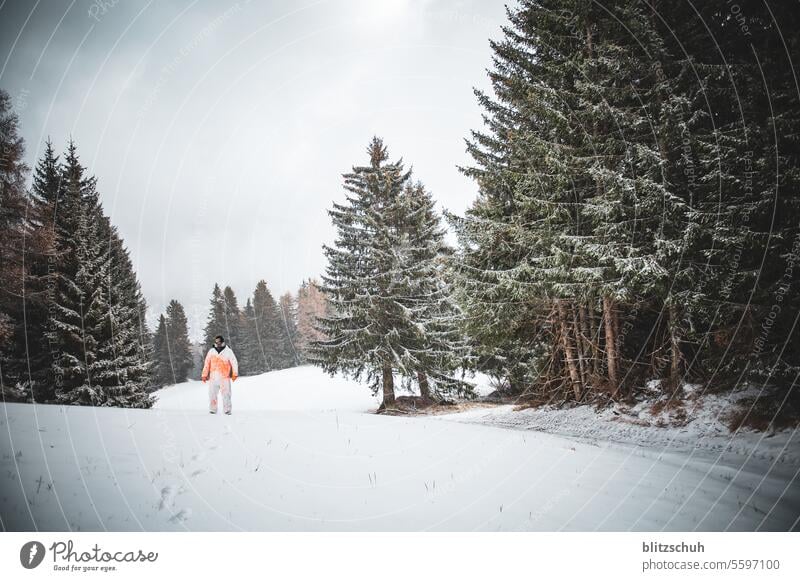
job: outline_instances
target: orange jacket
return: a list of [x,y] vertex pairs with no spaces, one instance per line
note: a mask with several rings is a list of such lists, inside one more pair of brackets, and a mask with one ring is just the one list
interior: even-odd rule
[[230,377],[235,381],[238,376],[238,362],[233,352],[227,345],[222,351],[218,352],[215,348],[211,348],[206,355],[201,377],[204,382],[211,376],[215,379],[226,379]]

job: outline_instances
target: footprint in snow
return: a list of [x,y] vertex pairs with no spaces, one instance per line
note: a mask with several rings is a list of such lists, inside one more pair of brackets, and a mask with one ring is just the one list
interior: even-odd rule
[[203,468],[193,471],[190,475],[190,477],[195,477],[205,472],[205,469],[201,469]]
[[170,517],[169,522],[174,523],[181,523],[186,521],[192,516],[192,512],[191,508],[185,508],[180,510],[174,514]]
[[174,485],[169,485],[162,488],[161,493],[161,498],[159,504],[159,510],[163,510],[173,505],[176,497],[179,492],[179,488]]

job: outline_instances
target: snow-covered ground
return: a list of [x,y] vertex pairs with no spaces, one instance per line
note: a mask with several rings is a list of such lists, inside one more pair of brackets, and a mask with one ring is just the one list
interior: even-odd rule
[[718,448],[731,434],[710,435],[706,446],[701,433],[614,423],[589,409],[514,412],[507,406],[439,416],[396,417],[371,414],[378,404],[366,388],[346,379],[331,378],[311,366],[239,379],[233,386],[233,416],[208,415],[205,386],[196,381],[165,388],[152,411],[4,404],[0,412],[0,518],[5,530],[678,530],[786,530],[799,527],[800,501],[798,440],[792,432],[780,432],[769,438],[739,432],[728,449]]

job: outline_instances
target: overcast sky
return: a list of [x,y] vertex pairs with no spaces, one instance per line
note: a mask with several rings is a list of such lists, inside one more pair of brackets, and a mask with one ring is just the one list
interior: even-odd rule
[[103,205],[127,243],[149,305],[151,322],[174,297],[186,306],[193,337],[200,337],[213,284],[232,285],[242,306],[258,280],[264,278],[275,295],[296,290],[303,279],[320,275],[326,266],[321,246],[334,240],[326,209],[343,196],[341,174],[366,161],[365,149],[372,135],[383,136],[392,159],[403,157],[443,207],[461,213],[475,197],[476,185],[458,172],[457,165],[469,163],[463,140],[482,123],[472,87],[487,88],[486,70],[492,61],[488,38],[498,38],[505,16],[502,0],[408,0],[252,1],[0,0],[0,86],[9,92],[19,114],[30,166],[39,158],[47,135],[62,152],[70,135],[76,140],[83,163],[97,176]]

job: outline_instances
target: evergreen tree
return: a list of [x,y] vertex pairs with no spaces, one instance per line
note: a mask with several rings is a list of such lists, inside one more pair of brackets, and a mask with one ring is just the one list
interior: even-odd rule
[[54,229],[54,247],[56,259],[55,295],[51,305],[47,336],[49,344],[57,355],[53,363],[56,401],[67,403],[128,407],[150,407],[153,402],[148,393],[151,386],[151,355],[146,346],[151,341],[143,318],[145,305],[126,250],[117,232],[103,212],[96,189],[96,179],[87,176],[79,161],[75,145],[71,141],[65,160],[62,179],[64,188]]
[[[463,171],[478,182],[480,194],[464,218],[449,216],[461,243],[453,265],[459,300],[466,312],[464,323],[484,370],[506,376],[522,390],[539,390],[545,395],[568,393],[580,400],[599,388],[615,396],[656,377],[673,392],[683,379],[790,378],[800,366],[785,340],[798,341],[792,326],[799,305],[789,291],[799,281],[796,267],[798,153],[792,130],[798,123],[797,91],[771,9],[762,3],[748,3],[748,19],[755,45],[745,41],[728,8],[713,4],[697,6],[617,0],[602,5],[578,1],[524,0],[509,15],[503,39],[494,43],[493,97],[477,92],[485,114],[486,132],[474,132],[467,149],[476,163]],[[781,175],[784,195],[776,197],[773,175]],[[774,325],[774,305],[790,314]],[[786,23],[798,19],[796,14],[778,9]],[[769,105],[773,97],[781,103],[780,111]]]
[[206,352],[214,343],[214,337],[218,335],[226,336],[226,307],[223,293],[218,284],[215,283],[210,301],[210,309],[206,326],[204,330],[204,345]]
[[48,138],[44,152],[35,169],[30,194],[29,230],[28,237],[29,241],[27,259],[29,267],[26,280],[26,320],[28,348],[28,357],[31,373],[31,385],[33,398],[39,402],[53,401],[55,397],[55,380],[51,373],[53,360],[48,338],[49,304],[53,299],[57,282],[54,226],[59,200],[63,193],[62,180],[63,171],[51,142]]
[[238,350],[237,355],[241,375],[250,375],[263,373],[266,369],[260,345],[256,323],[256,316],[251,299],[248,297],[247,301],[242,313],[242,347]]
[[172,364],[169,346],[169,342],[166,317],[162,314],[159,318],[159,323],[153,336],[154,368],[154,385],[161,387],[173,383],[173,375]]
[[99,278],[89,269],[82,267],[81,260],[93,260],[93,266],[97,266],[97,255],[99,251],[99,241],[86,216],[87,200],[93,198],[95,179],[85,175],[85,169],[80,163],[74,142],[70,141],[65,159],[62,180],[64,188],[54,222],[55,286],[53,299],[50,308],[47,336],[55,357],[53,363],[56,397],[59,402],[91,403],[94,395],[86,369],[94,357],[95,342],[91,336],[87,337],[88,329],[84,321],[91,297],[100,285]]
[[800,370],[799,338],[795,323],[800,304],[796,290],[800,277],[797,266],[800,204],[800,150],[796,137],[800,122],[800,97],[792,64],[799,42],[796,34],[785,34],[799,23],[796,6],[757,2],[744,2],[741,14],[747,14],[747,37],[729,11],[704,5],[699,13],[708,23],[714,42],[713,50],[706,50],[710,42],[693,43],[689,51],[694,59],[719,72],[705,84],[695,106],[702,113],[704,154],[700,160],[702,197],[696,212],[704,227],[702,254],[706,268],[704,285],[711,290],[701,322],[700,358],[707,376],[718,382],[733,383],[750,380],[765,384],[779,384],[787,394]]
[[[585,397],[587,388],[602,387],[615,396],[633,367],[649,354],[639,341],[626,341],[625,330],[664,305],[654,298],[656,287],[668,287],[669,272],[665,266],[682,243],[673,236],[676,224],[685,224],[686,207],[664,178],[658,140],[651,127],[662,114],[658,107],[674,106],[671,94],[653,61],[667,60],[664,46],[651,23],[647,6],[625,0],[604,4],[526,0],[508,13],[510,24],[502,41],[491,43],[496,56],[491,76],[495,99],[478,91],[479,101],[486,111],[487,133],[474,132],[467,149],[477,164],[463,171],[478,181],[481,194],[463,219],[450,217],[462,243],[457,266],[459,294],[467,312],[467,330],[485,346],[480,355],[490,366],[499,367],[526,390],[537,385],[550,392],[557,386],[568,389],[576,400]],[[644,343],[653,352],[653,339],[644,336]]]
[[284,340],[284,346],[283,350],[286,355],[285,367],[293,367],[298,365],[300,360],[296,345],[298,340],[296,319],[297,317],[296,304],[291,294],[288,292],[280,297],[279,304]]
[[183,307],[178,301],[173,299],[167,306],[166,315],[160,315],[158,327],[153,338],[154,364],[154,382],[159,386],[180,383],[187,380],[195,362],[191,343],[188,336],[188,322]]
[[[418,372],[439,373],[430,368],[435,359],[423,355],[434,336],[433,319],[427,305],[414,303],[422,286],[412,276],[413,259],[401,256],[406,252],[412,255],[419,250],[409,243],[409,232],[416,236],[422,232],[413,230],[409,218],[410,203],[404,193],[410,174],[404,170],[402,162],[386,163],[388,155],[382,141],[375,137],[368,148],[370,166],[354,167],[351,173],[345,175],[346,204],[335,203],[330,214],[337,232],[336,245],[324,247],[328,263],[323,290],[330,301],[332,314],[320,319],[320,328],[328,339],[315,343],[311,358],[330,373],[341,371],[356,378],[365,377],[375,393],[382,387],[383,395],[382,409],[395,407],[394,371],[416,379]],[[427,330],[424,322],[432,324]]]
[[288,367],[289,355],[286,350],[286,337],[280,309],[267,286],[266,281],[262,280],[257,283],[253,296],[252,304],[254,319],[253,329],[255,342],[256,360],[252,365],[253,373],[261,373]]
[[152,403],[147,393],[152,390],[153,359],[151,334],[145,321],[147,306],[127,250],[117,230],[106,217],[99,221],[102,229],[103,243],[109,254],[109,272],[106,283],[111,303],[110,315],[111,333],[106,357],[113,362],[110,373],[113,378],[107,388],[108,404],[123,407],[149,407]]
[[379,273],[389,270],[380,262],[387,257],[380,254],[379,237],[388,235],[388,226],[385,222],[385,210],[399,195],[408,177],[399,163],[385,165],[388,155],[382,141],[375,137],[367,149],[371,165],[353,167],[352,172],[344,175],[346,195],[345,204],[335,203],[329,212],[337,235],[334,245],[322,247],[329,262],[323,280],[323,289],[330,303],[333,314],[319,320],[319,326],[328,339],[313,344],[311,360],[329,373],[343,372],[357,379],[365,376],[374,393],[383,388],[383,408],[395,407],[393,372],[395,368],[391,346],[388,342],[391,322],[386,299],[388,284],[385,280],[378,283]]
[[223,297],[225,324],[225,333],[223,333],[226,338],[226,344],[233,349],[238,351],[241,345],[242,335],[242,315],[238,305],[238,301],[233,290],[230,286],[226,286],[223,292]]
[[206,346],[198,340],[192,344],[193,367],[191,373],[191,379],[200,380],[204,363],[204,359],[208,350]]
[[24,312],[25,291],[23,282],[26,274],[25,256],[27,243],[25,217],[27,206],[24,185],[29,169],[24,160],[24,142],[19,133],[18,116],[12,111],[11,100],[7,92],[0,90],[0,229],[3,237],[0,243],[0,311],[5,339],[0,347],[0,388],[4,397],[13,400],[31,397],[27,363],[26,332]]
[[317,320],[327,314],[327,302],[323,292],[319,287],[319,282],[314,279],[302,282],[301,286],[297,293],[296,307],[297,315],[297,336],[296,345],[300,362],[307,362],[311,345],[316,341],[323,340],[324,336],[317,326]]
[[396,219],[397,239],[394,251],[396,262],[393,279],[395,301],[401,306],[405,320],[403,326],[409,329],[402,345],[396,352],[400,357],[400,370],[406,379],[417,383],[422,397],[429,399],[454,394],[462,395],[471,393],[471,386],[455,378],[453,374],[467,363],[469,352],[466,342],[457,326],[461,313],[453,301],[451,287],[445,280],[445,261],[450,252],[444,241],[445,234],[432,197],[421,182],[413,183],[408,181],[398,201]]
[[192,348],[188,333],[188,322],[183,305],[173,298],[168,305],[166,311],[166,327],[168,331],[168,336],[173,375],[172,382],[177,383],[185,382],[188,378],[193,365]]

